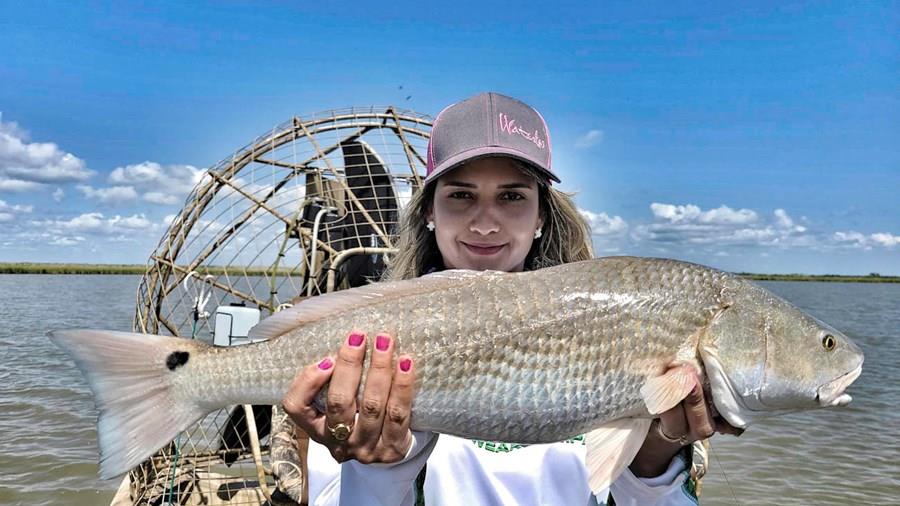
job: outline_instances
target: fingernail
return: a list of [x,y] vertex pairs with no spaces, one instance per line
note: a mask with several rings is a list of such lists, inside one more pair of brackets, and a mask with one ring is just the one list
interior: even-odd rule
[[329,358],[324,358],[318,365],[319,369],[323,370],[327,370],[331,368],[333,365],[333,361]]
[[378,335],[376,338],[376,349],[380,351],[386,351],[390,345],[391,339],[389,336],[383,335]]
[[401,359],[399,363],[399,367],[402,372],[408,372],[411,368],[412,361],[408,358],[403,358],[405,359]]
[[348,345],[355,347],[359,347],[363,343],[364,339],[364,335],[360,333],[352,333],[348,339]]

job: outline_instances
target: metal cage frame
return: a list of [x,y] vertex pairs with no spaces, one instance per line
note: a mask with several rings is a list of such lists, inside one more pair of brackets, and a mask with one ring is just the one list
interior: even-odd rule
[[[204,299],[214,298],[216,305],[241,303],[259,308],[265,316],[299,299],[358,284],[379,274],[385,256],[394,251],[393,232],[404,191],[407,196],[420,189],[426,161],[424,155],[433,122],[429,116],[391,106],[333,110],[306,117],[292,117],[205,171],[151,255],[137,292],[133,329],[137,332],[195,338],[210,327]],[[201,493],[206,504],[297,503],[276,491],[266,436],[261,436],[253,406],[243,406],[209,415],[128,475],[113,504],[192,504]],[[239,445],[227,448],[223,438],[238,410],[243,414]],[[241,465],[227,468],[226,457]]]

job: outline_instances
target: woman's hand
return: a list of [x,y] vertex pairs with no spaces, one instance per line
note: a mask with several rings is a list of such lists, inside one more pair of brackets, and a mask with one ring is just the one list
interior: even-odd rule
[[725,434],[740,435],[743,431],[732,426],[716,415],[713,405],[707,402],[702,388],[698,384],[683,401],[671,409],[660,414],[660,418],[654,421],[643,445],[629,467],[637,477],[656,477],[665,472],[674,456],[685,446],[702,439],[707,439],[717,432]]
[[[409,426],[413,389],[414,371],[410,357],[401,356],[395,366],[393,361],[394,341],[389,335],[379,334],[376,339],[360,406],[356,401],[367,348],[365,334],[353,331],[341,347],[335,361],[329,357],[305,368],[298,374],[283,401],[283,407],[292,420],[315,441],[327,447],[338,462],[355,459],[363,463],[390,463],[403,460],[412,442]],[[317,394],[330,379],[325,414],[317,410],[314,404]]]

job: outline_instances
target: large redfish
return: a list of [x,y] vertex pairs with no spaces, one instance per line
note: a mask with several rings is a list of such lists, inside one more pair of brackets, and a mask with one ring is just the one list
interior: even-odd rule
[[397,338],[397,349],[416,358],[417,370],[411,428],[477,439],[523,443],[555,442],[586,433],[587,463],[592,491],[603,489],[626,467],[642,444],[654,416],[680,403],[698,382],[709,382],[717,410],[730,423],[739,428],[766,414],[847,404],[851,398],[843,392],[860,374],[864,355],[849,338],[749,281],[710,268],[672,260],[612,256],[523,273],[445,271],[406,281],[380,283],[312,298],[263,320],[250,334],[267,342],[225,349],[182,338],[90,330],[54,331],[50,337],[72,356],[89,381],[100,414],[98,424],[102,477],[112,477],[130,470],[210,411],[234,404],[279,404],[300,368],[335,353],[349,331],[388,332]]

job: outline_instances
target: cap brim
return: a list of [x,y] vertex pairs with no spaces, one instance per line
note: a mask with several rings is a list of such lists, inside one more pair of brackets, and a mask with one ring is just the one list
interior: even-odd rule
[[474,148],[457,154],[445,160],[440,164],[435,167],[431,174],[427,176],[426,181],[432,181],[444,173],[457,167],[462,164],[476,159],[494,156],[507,156],[522,161],[533,167],[540,173],[546,176],[553,182],[560,183],[561,181],[554,173],[542,166],[541,162],[530,157],[518,150],[514,149],[496,146]]

